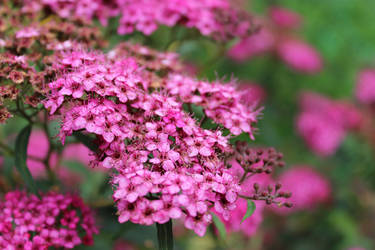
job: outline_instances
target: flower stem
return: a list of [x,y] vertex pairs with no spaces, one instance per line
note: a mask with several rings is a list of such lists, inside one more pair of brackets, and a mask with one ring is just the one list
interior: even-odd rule
[[173,250],[173,237],[172,224],[172,220],[169,220],[167,223],[163,224],[156,223],[157,230],[157,234],[158,240],[159,250]]

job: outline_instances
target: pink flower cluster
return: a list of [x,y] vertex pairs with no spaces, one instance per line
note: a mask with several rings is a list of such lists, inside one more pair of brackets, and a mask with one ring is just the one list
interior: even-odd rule
[[83,19],[90,22],[95,16],[104,24],[108,23],[108,18],[120,15],[118,34],[128,34],[136,31],[140,31],[146,35],[150,35],[161,25],[172,26],[179,25],[183,25],[189,28],[195,28],[199,30],[202,35],[209,36],[220,40],[224,40],[236,37],[242,37],[249,34],[251,26],[250,18],[248,14],[232,7],[230,1],[226,0],[191,0],[187,1],[175,0],[118,0],[109,2],[100,0],[24,0],[23,12],[30,12],[34,13],[40,11],[43,7],[47,7],[61,17],[66,18],[72,17],[78,19]]
[[288,214],[292,212],[304,210],[309,210],[315,208],[318,204],[326,202],[330,199],[331,195],[331,187],[329,181],[324,177],[317,172],[312,168],[308,166],[295,166],[290,169],[286,171],[280,176],[278,181],[283,185],[283,187],[289,190],[293,190],[290,200],[293,204],[293,208],[282,208],[274,206],[273,211],[280,214]]
[[174,26],[180,24],[190,28],[194,27],[198,29],[200,33],[206,36],[211,36],[220,39],[226,39],[239,36],[242,37],[249,33],[250,23],[244,14],[232,8],[228,0],[192,0],[188,1],[174,0],[117,0],[117,3],[120,8],[121,15],[120,24],[118,31],[121,35],[131,33],[135,30],[140,31],[147,35],[151,34],[160,25]]
[[300,98],[300,107],[301,111],[297,118],[297,129],[298,131],[312,151],[319,155],[326,156],[333,154],[337,149],[346,135],[347,131],[360,127],[362,122],[361,114],[352,104],[342,101],[335,101],[314,93],[307,93],[302,94]]
[[263,17],[258,17],[256,21],[260,27],[260,30],[256,33],[242,40],[228,52],[228,56],[240,62],[248,59],[254,56],[270,52],[274,53],[291,68],[299,72],[306,73],[316,73],[321,70],[323,65],[321,57],[317,51],[305,42],[295,36],[292,32],[300,27],[301,17],[297,14],[286,9],[278,7],[271,7],[269,11],[269,16]]
[[96,16],[103,24],[107,24],[108,18],[116,14],[116,11],[113,9],[102,0],[23,0],[22,8],[21,11],[25,13],[36,13],[40,11],[44,8],[48,8],[54,12],[59,16],[63,18],[67,18],[80,19],[86,21],[91,21]]
[[205,114],[215,122],[221,124],[233,134],[238,135],[243,132],[248,133],[253,138],[252,132],[253,130],[252,124],[256,122],[257,114],[258,116],[260,110],[256,111],[254,103],[250,105],[245,105],[241,98],[241,92],[236,90],[235,86],[228,84],[224,85],[219,83],[211,83],[203,81],[198,81],[194,79],[176,74],[172,74],[166,83],[166,88],[170,94],[178,96],[183,103],[191,103],[203,107]]
[[14,191],[6,193],[4,201],[0,201],[0,245],[1,249],[23,249],[27,250],[36,249],[48,249],[49,247],[66,248],[72,248],[78,245],[83,244],[89,245],[93,243],[93,234],[97,234],[98,230],[94,224],[94,220],[92,212],[83,202],[80,198],[74,195],[51,193],[43,194],[40,199],[34,195],[28,195],[24,192],[18,191]]
[[222,122],[235,134],[242,132],[252,133],[252,129],[249,123],[254,122],[257,114],[239,103],[239,96],[233,87],[199,81],[172,76],[166,80],[164,92],[169,93],[170,97],[160,92],[152,91],[149,75],[137,63],[133,57],[111,61],[100,54],[71,52],[67,54],[56,65],[64,65],[68,72],[49,84],[52,93],[45,102],[46,107],[51,109],[51,114],[59,110],[62,117],[62,123],[60,134],[62,141],[74,131],[84,131],[96,135],[99,148],[94,164],[110,169],[115,169],[117,174],[113,178],[114,193],[113,197],[117,204],[120,223],[130,221],[134,223],[150,225],[156,222],[162,224],[171,219],[184,218],[186,227],[195,231],[198,235],[202,236],[211,222],[210,207],[214,206],[216,211],[228,220],[230,210],[234,209],[240,187],[236,178],[224,167],[223,154],[232,151],[227,138],[221,135],[221,131],[213,131],[202,129],[197,122],[182,110],[182,100],[202,106],[209,117],[218,122]]
[[375,70],[371,69],[365,69],[359,73],[357,82],[356,91],[356,96],[358,100],[362,103],[367,104],[374,104],[375,102]]

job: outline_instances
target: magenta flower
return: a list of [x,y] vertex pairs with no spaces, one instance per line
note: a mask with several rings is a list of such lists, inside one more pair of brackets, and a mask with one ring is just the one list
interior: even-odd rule
[[288,214],[292,212],[298,211],[309,210],[313,209],[322,203],[326,202],[330,199],[331,195],[331,186],[329,182],[326,178],[321,175],[311,167],[307,166],[295,166],[285,172],[280,176],[278,181],[284,186],[282,187],[289,190],[293,190],[290,200],[293,204],[293,208],[285,208],[273,207],[273,211],[277,213],[284,214]]
[[316,153],[323,156],[327,156],[335,153],[348,131],[360,127],[363,119],[361,113],[352,105],[342,101],[334,101],[314,93],[303,93],[300,98],[301,113],[297,116],[297,130],[311,149]]
[[321,57],[315,49],[306,43],[299,40],[291,39],[287,39],[280,42],[277,46],[277,52],[280,58],[288,65],[292,68],[298,71],[305,73],[315,73],[321,70],[323,66]]
[[265,27],[262,27],[258,32],[248,37],[243,39],[234,46],[228,51],[228,56],[236,61],[241,62],[250,59],[255,56],[257,56],[272,50],[276,41],[273,33]]
[[2,212],[0,215],[0,245],[2,249],[46,249],[50,247],[58,247],[72,248],[83,243],[90,242],[82,239],[92,238],[92,234],[97,234],[98,230],[94,224],[93,212],[86,206],[80,198],[74,195],[65,195],[54,193],[41,194],[41,199],[34,195],[28,195],[24,192],[18,191],[13,191],[6,194],[4,201],[0,201],[0,208]]
[[[114,193],[113,197],[118,207],[119,223],[129,221],[140,224],[149,225],[156,223],[164,223],[171,219],[184,218],[186,227],[194,231],[202,237],[211,221],[210,206],[214,206],[217,212],[228,218],[229,212],[235,208],[235,204],[240,187],[236,181],[225,167],[219,156],[231,150],[226,137],[222,136],[221,132],[202,129],[190,116],[183,111],[180,100],[203,107],[207,116],[227,127],[234,134],[245,132],[251,134],[259,111],[242,103],[240,93],[231,85],[224,86],[218,83],[213,84],[178,75],[171,77],[165,84],[160,86],[169,96],[143,88],[152,87],[148,75],[135,62],[134,58],[124,58],[114,61],[105,59],[103,55],[89,56],[82,53],[72,52],[76,58],[90,58],[90,60],[80,60],[85,66],[69,63],[71,67],[78,67],[74,71],[66,73],[49,85],[51,89],[51,98],[46,99],[46,105],[51,103],[61,115],[62,126],[60,132],[62,141],[74,131],[82,129],[97,136],[100,151],[92,162],[93,165],[117,170],[117,174],[113,177]],[[90,87],[84,87],[85,81],[74,80],[87,78],[89,72],[90,79],[101,79],[90,81]],[[83,92],[78,95],[72,90],[72,81],[81,85],[73,88]],[[56,96],[63,96],[65,104],[56,103]],[[116,91],[119,86],[122,91]],[[67,54],[66,58],[73,58]],[[61,61],[66,62],[64,56]],[[188,86],[189,92],[185,91]]]
[[288,9],[277,6],[276,6],[269,8],[269,15],[273,23],[283,28],[292,29],[298,29],[301,23],[301,16],[298,14]]
[[375,103],[375,71],[371,69],[365,69],[360,72],[358,76],[356,88],[356,96],[359,101],[365,104],[371,104]]

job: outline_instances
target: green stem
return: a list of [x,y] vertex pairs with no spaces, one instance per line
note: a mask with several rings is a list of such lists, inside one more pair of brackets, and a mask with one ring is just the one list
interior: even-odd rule
[[158,240],[159,250],[173,250],[173,237],[172,224],[172,220],[169,220],[167,223],[163,224],[156,223],[157,230],[157,234]]

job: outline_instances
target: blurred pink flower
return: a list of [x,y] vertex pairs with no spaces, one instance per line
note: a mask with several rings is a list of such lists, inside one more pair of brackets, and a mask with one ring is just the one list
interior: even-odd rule
[[315,153],[319,155],[326,156],[334,154],[337,149],[345,136],[345,132],[343,128],[328,120],[323,116],[318,113],[303,112],[298,116],[297,121],[297,127],[298,131],[302,136],[308,145]]
[[373,69],[366,69],[362,71],[361,71],[358,76],[356,90],[356,96],[359,101],[365,104],[371,104],[375,103],[375,70]]
[[239,84],[239,89],[242,91],[241,100],[244,104],[251,105],[258,104],[264,102],[266,97],[266,93],[263,87],[255,83],[251,82],[246,82]]
[[92,153],[87,147],[82,144],[71,144],[67,146],[66,146],[63,152],[63,159],[66,160],[72,160],[80,162],[83,164],[88,166],[91,163],[89,162],[95,159],[95,158],[92,154]]
[[288,201],[293,204],[293,208],[287,208],[283,207],[281,208],[274,206],[272,208],[273,211],[279,214],[288,214],[292,212],[304,210],[310,210],[315,208],[318,204],[326,202],[330,199],[331,195],[331,187],[329,181],[323,176],[313,169],[312,167],[308,166],[300,165],[302,166],[295,166],[288,170],[283,173],[279,178],[278,182],[282,184],[282,190],[292,190],[292,196]]
[[[49,144],[48,139],[44,132],[40,130],[33,130],[30,136],[28,145],[27,150],[28,159],[27,160],[27,165],[31,173],[34,178],[40,178],[45,177],[46,173],[44,164],[42,162],[47,155],[48,151]],[[55,166],[57,162],[57,155],[54,153],[51,158],[50,163],[51,166]]]
[[362,125],[363,121],[362,114],[350,103],[343,101],[334,101],[315,93],[307,92],[300,95],[300,106],[301,112],[297,118],[297,129],[299,133],[303,138],[307,144],[313,151],[319,155],[326,156],[333,154],[337,149],[344,138],[348,130],[357,129]]
[[228,56],[234,60],[240,62],[247,60],[254,56],[270,51],[273,48],[275,41],[274,35],[266,27],[262,27],[258,32],[242,40],[234,46],[228,51]]
[[280,58],[288,65],[295,70],[305,73],[316,73],[322,69],[323,65],[322,59],[318,52],[312,47],[306,43],[300,40],[294,39],[286,39],[281,41],[277,44],[277,52]]
[[[27,160],[27,165],[31,173],[34,178],[45,178],[47,175],[46,168],[43,161],[47,156],[49,148],[49,143],[48,139],[46,135],[43,131],[39,130],[33,130],[30,136],[27,152],[28,157]],[[56,168],[58,161],[58,157],[55,152],[51,155],[49,163],[51,167],[65,184],[70,185],[74,185],[80,181],[80,176],[70,171],[66,168],[62,166],[56,170]],[[64,153],[67,157],[67,159],[77,157],[77,160],[83,161],[88,160],[89,156],[88,154],[85,154],[85,150],[81,146],[69,145],[64,151]],[[65,150],[68,150],[66,155]],[[72,153],[74,150],[75,154]]]
[[269,9],[269,15],[274,24],[278,25],[282,28],[295,29],[299,28],[301,23],[301,16],[298,14],[288,9],[277,6],[274,6]]

